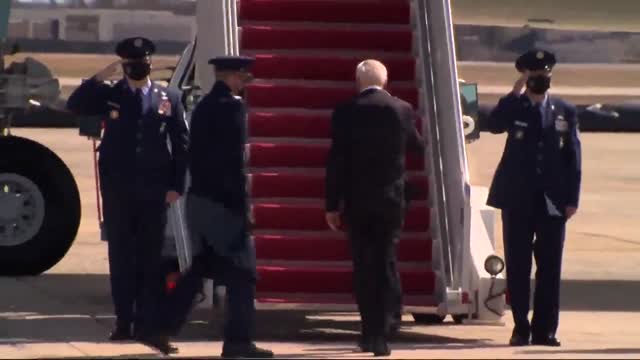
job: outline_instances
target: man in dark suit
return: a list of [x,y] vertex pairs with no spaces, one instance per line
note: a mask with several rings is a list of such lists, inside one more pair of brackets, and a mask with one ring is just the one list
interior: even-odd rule
[[405,156],[407,148],[419,152],[424,152],[424,144],[415,127],[414,121],[416,117],[411,105],[383,90],[387,82],[387,70],[383,64],[375,60],[367,60],[358,65],[356,72],[359,94],[353,99],[340,105],[334,110],[332,118],[332,141],[327,168],[326,181],[326,216],[328,225],[336,232],[341,225],[340,212],[344,212],[348,235],[352,249],[355,291],[362,322],[362,335],[360,346],[364,352],[373,352],[377,356],[389,355],[390,351],[387,343],[390,321],[399,306],[398,302],[401,292],[396,263],[395,250],[403,224],[406,207],[405,188]]
[[[552,53],[540,50],[532,50],[519,57],[516,62],[516,68],[522,74],[511,93],[502,98],[488,119],[488,128],[493,133],[508,133],[505,149],[492,183],[487,204],[502,210],[503,231],[506,258],[507,282],[515,325],[510,343],[513,347],[530,344],[552,346],[561,346],[555,335],[558,326],[561,265],[566,223],[577,211],[581,184],[581,146],[575,107],[560,99],[548,94],[551,82],[551,73],[556,60]],[[533,252],[537,267],[533,318],[530,325],[528,318],[530,297],[530,278]],[[522,89],[526,84],[526,91],[522,94]]]
[[[166,338],[158,335],[152,323],[155,304],[162,295],[161,257],[168,206],[183,194],[187,163],[188,129],[179,95],[150,80],[151,58],[156,46],[148,39],[137,37],[124,40],[117,45],[116,52],[121,59],[83,83],[68,99],[67,107],[74,112],[85,115],[104,116],[106,124],[99,150],[99,171],[109,258],[111,287],[116,316],[116,326],[110,337],[113,342],[135,338],[166,353],[175,351]],[[125,77],[112,86],[105,83],[121,66]]]
[[246,105],[238,95],[251,78],[249,69],[255,60],[245,57],[230,56],[214,58],[209,62],[216,67],[216,81],[212,89],[198,104],[191,118],[191,140],[189,150],[189,166],[191,177],[186,206],[188,228],[195,256],[191,268],[179,279],[175,288],[169,296],[165,312],[169,321],[162,325],[169,333],[177,333],[186,321],[197,294],[202,290],[203,278],[210,278],[227,288],[227,299],[222,357],[272,358],[273,352],[259,348],[253,342],[256,271],[255,249],[249,235],[248,220],[248,196],[246,192],[246,181],[244,155],[246,140]]

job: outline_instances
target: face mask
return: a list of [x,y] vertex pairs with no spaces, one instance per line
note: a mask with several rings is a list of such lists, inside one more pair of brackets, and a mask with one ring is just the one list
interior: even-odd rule
[[123,65],[123,70],[126,75],[131,79],[137,81],[143,80],[150,74],[151,70],[151,64],[146,62],[135,61],[137,62],[130,62]]
[[543,74],[539,74],[541,75],[530,76],[527,82],[527,87],[532,93],[540,95],[544,94],[550,87],[551,77]]

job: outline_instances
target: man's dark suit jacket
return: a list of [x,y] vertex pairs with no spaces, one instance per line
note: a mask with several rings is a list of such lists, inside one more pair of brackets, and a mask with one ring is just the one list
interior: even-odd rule
[[424,152],[424,142],[415,127],[416,114],[410,104],[379,88],[369,88],[347,102],[337,106],[332,115],[332,142],[327,166],[326,181],[326,211],[331,212],[338,211],[343,204],[346,214],[372,211],[383,214],[397,214],[404,212],[406,204],[405,187],[406,177],[405,162],[407,150]]

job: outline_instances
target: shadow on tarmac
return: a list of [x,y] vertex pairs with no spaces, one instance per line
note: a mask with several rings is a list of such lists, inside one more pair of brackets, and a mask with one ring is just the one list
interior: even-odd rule
[[[38,277],[22,278],[0,278],[2,293],[0,297],[0,344],[20,344],[38,342],[105,342],[113,322],[108,276],[101,274],[45,274]],[[266,310],[258,312],[256,334],[257,341],[304,341],[320,344],[331,342],[345,342],[354,343],[358,340],[359,322],[355,314],[334,314],[330,318],[318,312],[286,310]],[[640,311],[640,281],[596,281],[564,280],[562,286],[562,311]],[[469,340],[425,334],[425,326],[420,327],[421,333],[411,331],[412,322],[405,322],[404,327],[394,341],[396,349],[428,349],[483,348],[501,346],[489,344],[487,339]],[[221,314],[197,309],[193,314],[190,321],[176,341],[204,341],[221,338]],[[624,354],[635,353],[639,349],[604,349],[595,352]],[[352,353],[353,349],[342,346],[330,349],[331,351]],[[531,354],[552,354],[547,351],[535,351]]]

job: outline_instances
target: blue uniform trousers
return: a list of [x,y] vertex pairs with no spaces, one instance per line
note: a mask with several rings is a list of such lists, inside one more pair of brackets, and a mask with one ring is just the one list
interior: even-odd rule
[[229,262],[226,258],[220,257],[216,259],[215,263],[211,263],[212,255],[202,255],[195,258],[193,265],[180,279],[174,289],[167,297],[162,315],[165,319],[165,324],[161,325],[169,335],[176,335],[186,322],[197,295],[202,291],[205,274],[215,273],[220,275],[215,277],[216,284],[226,285],[226,311],[224,323],[224,344],[247,344],[252,341],[255,321],[255,280],[250,272]]
[[107,233],[111,291],[118,327],[128,329],[133,325],[135,334],[146,335],[155,332],[152,324],[155,305],[163,294],[163,285],[161,273],[161,252],[164,239],[164,231],[167,219],[165,197],[167,188],[160,186],[152,186],[138,179],[126,183],[103,178],[101,183],[102,191],[105,227]]
[[[561,264],[565,234],[566,216],[550,216],[547,209],[547,205],[543,194],[539,192],[536,196],[534,209],[506,209],[502,211],[503,233],[504,238],[508,289],[510,294],[511,307],[515,324],[515,333],[528,338],[529,334],[536,338],[543,338],[550,335],[554,336],[558,326],[559,314],[559,298],[561,274]],[[530,325],[528,318],[530,307],[530,279],[532,264],[532,253],[536,261],[535,288],[533,317]]]
[[247,249],[248,257],[242,256],[243,251],[238,252],[232,251],[235,244],[246,244],[238,248],[242,249],[253,244],[245,242],[247,234],[246,223],[217,203],[189,194],[187,201],[187,213],[190,235],[194,244],[195,255],[191,268],[181,276],[174,289],[167,297],[163,305],[162,317],[167,317],[163,326],[168,335],[176,335],[185,323],[193,305],[195,297],[202,291],[204,278],[213,278],[217,285],[226,285],[226,312],[224,328],[224,344],[247,344],[252,342],[255,319],[255,290],[256,278],[254,261],[244,261],[251,258],[252,249]]

